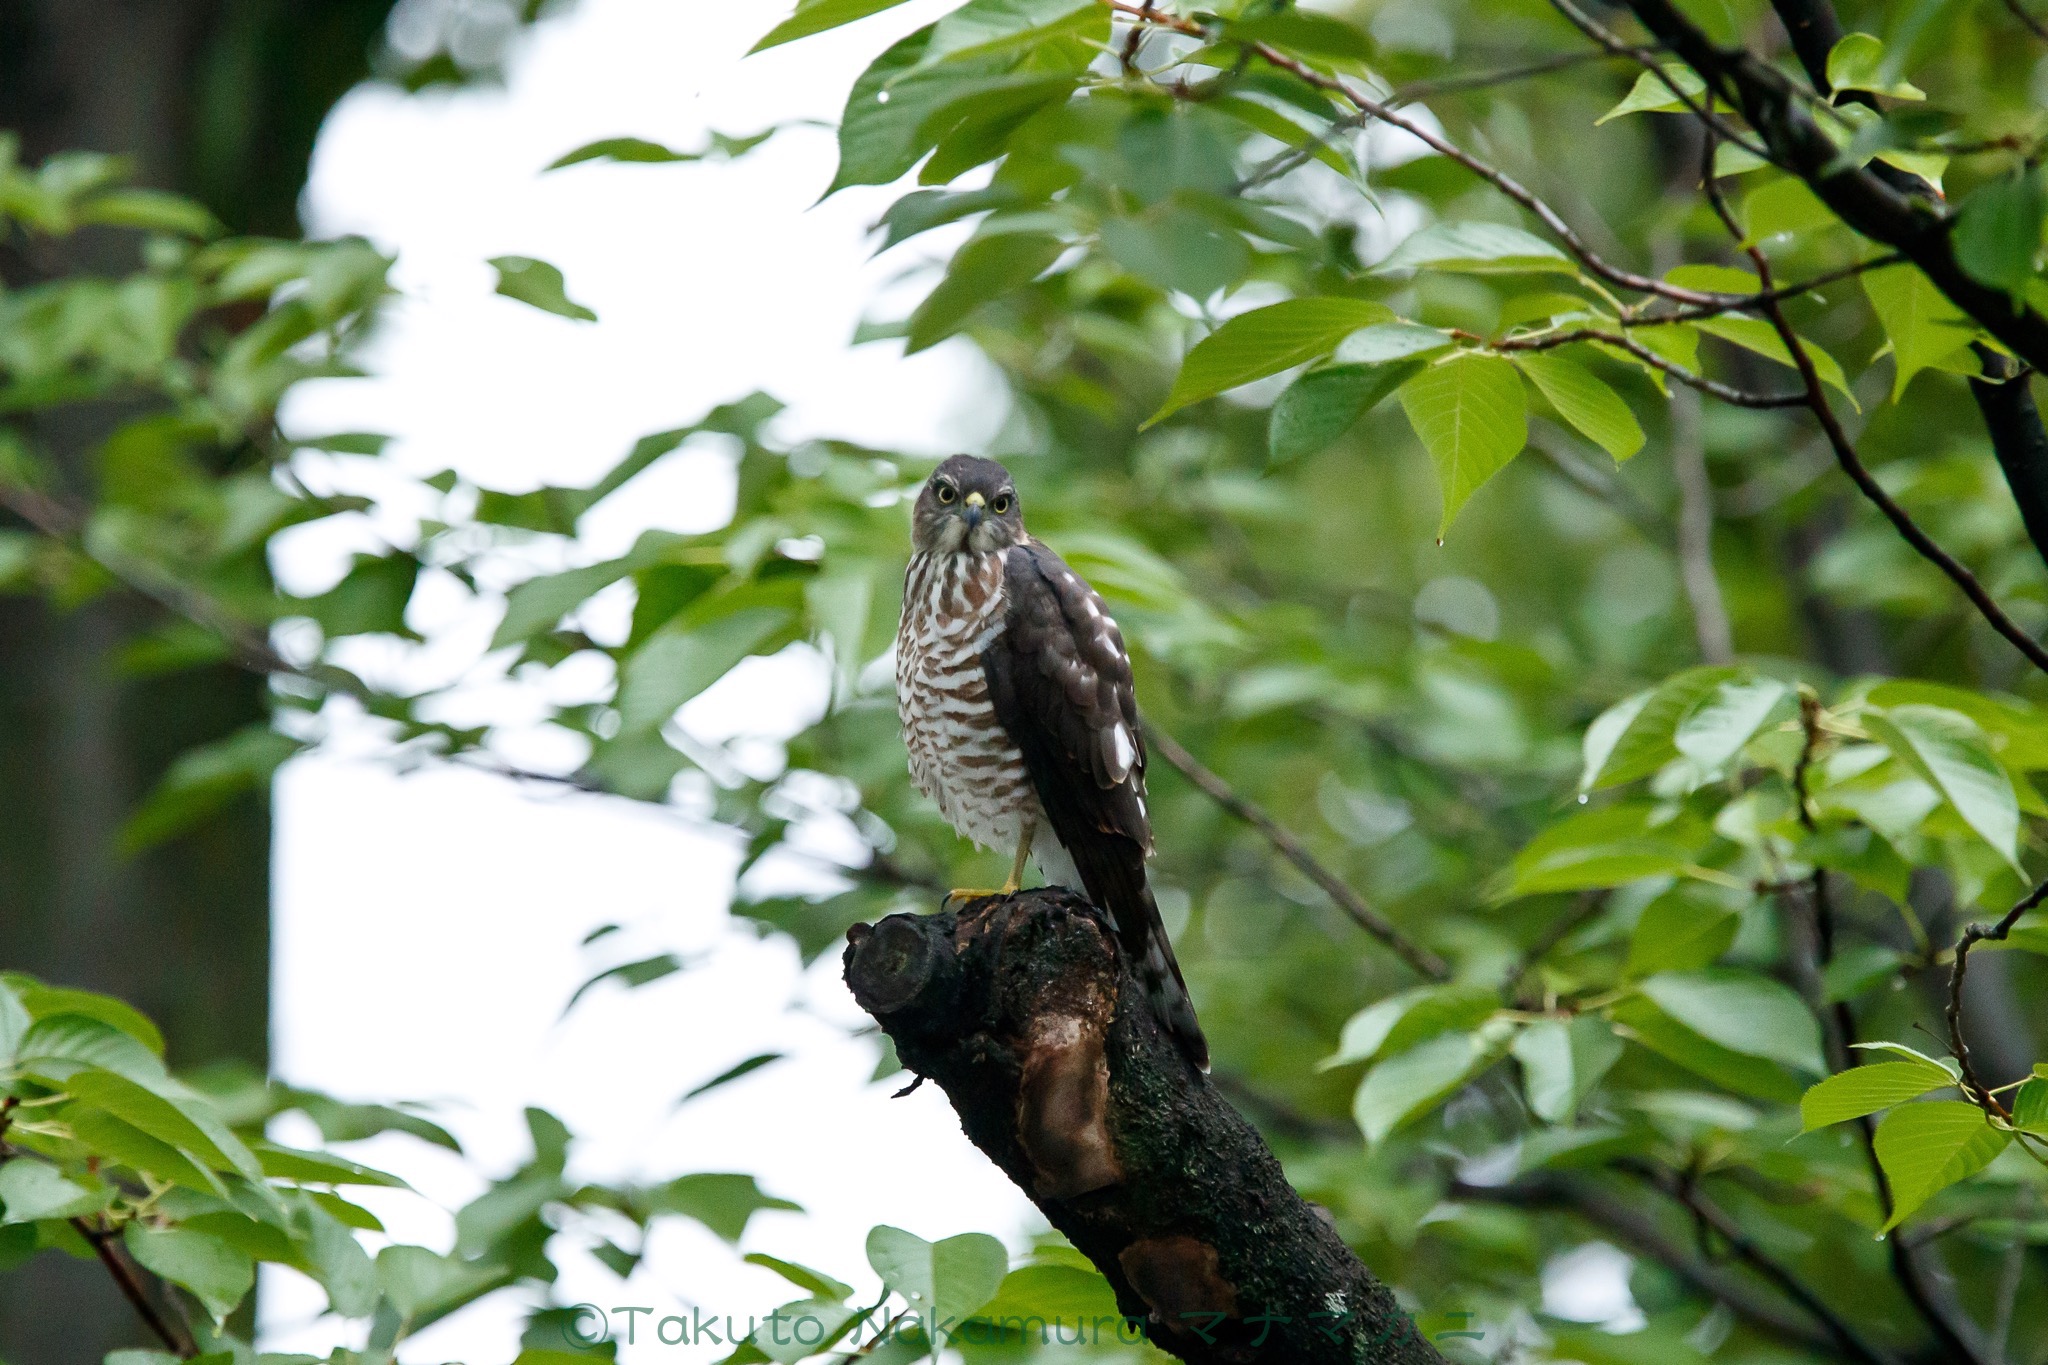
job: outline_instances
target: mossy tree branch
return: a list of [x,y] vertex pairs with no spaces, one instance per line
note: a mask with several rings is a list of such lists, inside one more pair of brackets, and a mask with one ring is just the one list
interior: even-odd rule
[[1443,1358],[1318,1211],[1290,1188],[1266,1143],[1161,1031],[1098,912],[1068,891],[1051,889],[974,900],[956,914],[896,915],[850,932],[845,975],[856,1000],[881,1023],[906,1067],[942,1087],[969,1137],[1108,1278],[1124,1315],[1140,1320],[1153,1343],[1193,1365],[1280,1361],[1301,1365],[1442,1365]]

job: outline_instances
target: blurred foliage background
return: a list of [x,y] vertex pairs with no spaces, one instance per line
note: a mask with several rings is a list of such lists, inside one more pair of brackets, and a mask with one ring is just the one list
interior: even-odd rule
[[[1227,1088],[1366,1260],[1434,1330],[1469,1314],[1446,1353],[1509,1361],[2047,1360],[2048,923],[2022,900],[2040,873],[2047,605],[2048,447],[2027,390],[2040,347],[2044,34],[2025,7],[1967,0],[1600,7],[1522,0],[1178,9],[1074,0],[974,0],[851,72],[835,184],[903,184],[876,242],[924,241],[930,290],[910,315],[871,318],[856,343],[920,348],[963,335],[1002,372],[1010,414],[991,450],[1017,474],[1028,523],[1109,597],[1133,649],[1150,724],[1156,883]],[[363,510],[298,478],[299,450],[376,461],[375,434],[285,440],[270,416],[291,383],[339,372],[374,318],[388,263],[362,243],[277,241],[323,104],[370,69],[416,83],[488,73],[492,50],[455,7],[406,6],[314,38],[282,11],[194,6],[187,40],[146,46],[161,104],[119,115],[89,89],[10,110],[0,484],[8,789],[39,794],[7,832],[5,965],[129,997],[166,1024],[173,1064],[261,1060],[261,792],[278,763],[369,716],[398,758],[463,762],[667,805],[743,833],[750,853],[836,878],[837,894],[740,898],[735,911],[821,955],[848,927],[990,876],[908,787],[887,667],[920,457],[779,435],[768,394],[645,438],[593,488],[516,490],[429,479],[436,516],[313,599],[281,594],[263,552],[282,527]],[[178,1083],[147,1061],[147,1025],[20,977],[0,1021],[17,1111],[0,1185],[20,1260],[6,1291],[132,1259],[225,1316],[255,1259],[309,1266],[380,1350],[490,1287],[553,1280],[541,1243],[554,1228],[602,1238],[626,1267],[650,1217],[744,1218],[759,1190],[591,1191],[563,1183],[559,1124],[534,1118],[535,1164],[479,1203],[455,1252],[351,1253],[333,1157],[274,1154],[259,1138],[269,1113],[309,1105],[330,1141],[400,1123],[216,1069]],[[588,755],[574,772],[520,773],[437,694],[395,695],[345,665],[362,636],[414,648],[407,607],[424,578],[506,603],[477,675],[528,679],[600,658],[604,685],[551,717]],[[832,676],[830,706],[770,761],[689,735],[676,711],[747,658],[791,650]],[[738,472],[730,524],[699,537],[653,532],[613,561],[579,546],[578,519],[673,452],[713,445]],[[902,1302],[1082,1303],[1098,1286],[1055,1246],[1008,1273],[962,1242],[923,1289],[885,1229],[870,1258]],[[1631,1253],[1641,1324],[1615,1335],[1544,1315],[1552,1253],[1595,1237]],[[569,317],[587,315],[552,265],[501,257],[500,292]],[[762,40],[782,43],[888,8],[886,0],[810,0]],[[748,150],[614,140],[563,157],[659,163]],[[846,1286],[799,1266],[789,1278],[849,1322]],[[86,7],[8,16],[48,39]],[[630,984],[683,970],[666,956],[611,967]],[[185,881],[233,864],[199,910]],[[164,952],[205,955],[171,990]],[[534,1352],[566,1344],[544,1312]]]

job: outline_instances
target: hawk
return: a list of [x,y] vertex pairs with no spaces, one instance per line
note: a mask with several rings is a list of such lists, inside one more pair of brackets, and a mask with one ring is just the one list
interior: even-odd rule
[[1079,890],[1107,914],[1165,1029],[1195,1065],[1207,1069],[1207,1047],[1148,883],[1145,862],[1152,848],[1144,785],[1146,755],[1124,639],[1098,594],[1052,550],[1026,533],[1014,481],[1001,464],[958,454],[936,468],[917,498],[896,655],[897,701],[913,779],[957,833],[981,845],[1015,854],[1004,895],[1018,889],[1029,858],[1050,883]]

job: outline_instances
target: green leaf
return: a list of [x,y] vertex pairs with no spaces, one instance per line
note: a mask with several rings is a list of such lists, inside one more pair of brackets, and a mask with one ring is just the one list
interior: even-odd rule
[[[1792,355],[1772,324],[1761,319],[1724,316],[1696,319],[1694,325],[1701,331],[1795,369]],[[1853,408],[1861,409],[1839,363],[1828,353],[1810,340],[1801,337],[1802,346],[1821,381],[1841,393]]]
[[1645,910],[1631,939],[1625,974],[1633,978],[1669,971],[1689,971],[1709,966],[1729,950],[1740,926],[1741,916],[1676,892],[1654,900]]
[[1361,418],[1422,367],[1420,359],[1376,364],[1336,364],[1304,372],[1283,392],[1271,411],[1268,430],[1269,459],[1277,466],[1317,453],[1339,438]]
[[247,1252],[210,1235],[177,1227],[155,1228],[135,1221],[126,1227],[122,1242],[140,1265],[162,1277],[191,1291],[218,1324],[248,1295],[255,1282],[255,1262]]
[[1190,210],[1170,206],[1139,219],[1111,217],[1100,224],[1100,241],[1110,257],[1139,277],[1169,291],[1180,291],[1199,301],[1241,281],[1251,262],[1251,252],[1242,235]]
[[1703,775],[1720,775],[1764,725],[1794,693],[1787,684],[1768,678],[1746,682],[1724,681],[1694,705],[1679,724],[1672,737],[1675,749],[1698,766]]
[[779,129],[772,127],[760,133],[741,137],[734,137],[712,132],[709,150],[701,152],[680,151],[659,143],[632,137],[618,137],[602,139],[582,145],[549,164],[543,171],[551,171],[590,161],[603,160],[621,163],[659,164],[696,162],[714,158],[727,158],[741,155],[769,139]]
[[256,1145],[253,1151],[264,1175],[269,1178],[290,1181],[297,1184],[338,1186],[351,1185],[408,1188],[407,1183],[398,1177],[330,1153],[304,1151],[265,1142]]
[[1829,53],[1826,64],[1826,76],[1829,84],[1835,91],[1860,90],[1906,100],[1924,100],[1925,93],[1910,83],[1884,72],[1885,43],[1874,35],[1853,31],[1843,36]]
[[774,27],[750,48],[748,56],[791,41],[836,28],[899,5],[904,0],[803,0],[792,14]]
[[1722,686],[1740,677],[1736,669],[1725,667],[1704,667],[1685,670],[1655,687],[1627,698],[1602,713],[1589,727],[1583,741],[1582,793],[1639,779],[1653,774],[1678,755],[1676,733],[1683,720]]
[[930,1321],[963,1323],[998,1293],[1008,1269],[1008,1253],[999,1240],[981,1233],[963,1234],[932,1243],[903,1230],[884,1225],[872,1228],[867,1240],[867,1258],[877,1275]]
[[1810,1131],[1900,1105],[1930,1092],[1954,1084],[1954,1079],[1944,1068],[1914,1061],[1865,1064],[1827,1078],[1807,1091],[1801,1101],[1803,1131]]
[[1970,717],[1943,707],[1910,704],[1866,712],[1861,718],[1862,726],[1889,749],[1900,762],[1940,793],[1969,827],[2012,866],[2018,868],[2019,806],[2011,778],[1992,753],[1982,729]]
[[[14,977],[12,982],[17,999],[36,1020],[52,1019],[61,1015],[73,1015],[95,1020],[132,1038],[157,1057],[163,1056],[165,1044],[162,1034],[149,1018],[122,1000],[94,992],[45,985],[26,977]],[[31,1053],[25,1050],[22,1055],[48,1055]]]
[[2045,207],[2040,169],[2032,168],[1983,185],[1965,199],[1952,237],[1958,265],[1978,280],[2017,296],[2023,292],[2034,277],[2036,261],[2040,251]]
[[1992,1127],[1979,1107],[1963,1101],[1931,1101],[1904,1105],[1891,1111],[1878,1126],[1875,1138],[1876,1157],[1891,1183],[1895,1210],[1879,1232],[1889,1232],[1942,1190],[1986,1168],[2012,1140],[2012,1134]]
[[787,1054],[776,1052],[767,1052],[751,1056],[720,1073],[712,1078],[693,1087],[679,1098],[678,1105],[738,1080],[766,1066],[783,1059]]
[[1907,263],[1864,272],[1860,282],[1889,340],[1894,366],[1892,400],[1896,403],[1913,377],[1922,370],[1937,365],[1968,345],[1974,333],[1974,325],[1921,271]]
[[[33,1069],[43,1074],[67,1075],[82,1065],[101,1066],[149,1086],[165,1078],[162,1062],[143,1042],[101,1020],[74,1013],[62,1013],[37,1019],[17,1048],[23,1069]],[[61,1064],[53,1074],[51,1063]]]
[[898,41],[873,61],[851,89],[839,125],[839,164],[826,196],[850,185],[891,183],[901,177],[935,146],[947,128],[927,126],[931,116],[944,106],[972,92],[988,79],[1001,77],[1001,59],[955,60],[927,67],[920,65],[935,30],[929,25]]
[[1095,0],[970,0],[938,21],[921,60],[924,64],[969,58],[1013,55],[1055,38],[1076,37],[1106,44],[1110,27],[1109,9]]
[[1653,828],[1647,823],[1650,809],[1639,803],[1581,810],[1537,835],[1518,853],[1509,868],[1501,895],[1510,898],[1550,892],[1622,885],[1648,877],[1680,873],[1690,867],[1698,851],[1674,829]]
[[1556,273],[1576,275],[1577,267],[1563,251],[1519,228],[1477,220],[1432,224],[1409,237],[1373,269],[1373,273],[1422,268],[1481,274],[1518,273]]
[[1804,1087],[1777,1063],[1723,1047],[1675,1020],[1646,998],[1638,997],[1621,1002],[1611,1010],[1616,1026],[1627,1029],[1627,1035],[1667,1060],[1732,1091],[1781,1104],[1796,1103]]
[[0,1226],[80,1216],[105,1207],[113,1192],[104,1188],[91,1188],[72,1182],[51,1165],[29,1157],[17,1157],[0,1166],[0,1205],[4,1205],[4,1213],[0,1213]]
[[1640,990],[1672,1018],[1717,1045],[1745,1055],[1760,1057],[1818,1074],[1825,1073],[1818,1024],[1801,999],[1781,983],[1751,972],[1730,968],[1705,968],[1692,971],[1660,973],[1641,982]]
[[197,827],[237,797],[251,792],[266,793],[277,770],[305,747],[301,741],[275,731],[266,721],[247,726],[219,741],[186,750],[176,761],[123,828],[119,847],[132,856]]
[[113,1072],[95,1068],[78,1071],[65,1082],[74,1103],[100,1109],[119,1118],[148,1135],[217,1171],[236,1171],[259,1180],[262,1172],[252,1153],[221,1122],[208,1101],[176,1087],[177,1100]]
[[1532,1112],[1550,1124],[1570,1122],[1580,1104],[1625,1050],[1608,1023],[1595,1015],[1578,1015],[1569,1020],[1541,1019],[1523,1028],[1510,1049],[1523,1068],[1525,1092]]
[[1028,1337],[1043,1334],[1049,1324],[1093,1324],[1104,1318],[1122,1321],[1112,1288],[1098,1272],[1078,1266],[1061,1264],[1032,1264],[1014,1269],[1005,1276],[996,1295],[975,1312],[975,1318],[1004,1331]]
[[2012,1122],[2015,1127],[2042,1136],[2048,1136],[2048,1079],[2038,1074],[2023,1083],[2015,1093],[2011,1104]]
[[1612,388],[1577,361],[1557,351],[1515,353],[1512,360],[1565,420],[1601,447],[1619,464],[1639,452],[1646,438],[1631,409]]
[[1827,230],[1839,226],[1840,220],[1803,180],[1788,176],[1774,176],[1745,196],[1738,212],[1746,243],[1761,243],[1777,237]]
[[376,1276],[379,1289],[404,1321],[420,1325],[477,1297],[504,1281],[504,1272],[494,1267],[439,1255],[425,1248],[403,1244],[386,1246],[376,1255]]
[[1438,533],[1440,540],[1466,501],[1523,448],[1527,441],[1526,396],[1512,364],[1493,356],[1462,354],[1432,365],[1408,380],[1399,391],[1404,412],[1435,464],[1444,503]]
[[906,354],[922,351],[958,331],[972,313],[983,304],[1027,284],[1056,261],[1065,248],[1059,237],[1034,233],[1003,233],[975,238],[955,253],[943,278],[909,318]]
[[1478,1033],[1446,1033],[1380,1062],[1365,1076],[1354,1097],[1353,1116],[1368,1143],[1377,1143],[1407,1121],[1420,1117],[1457,1090],[1498,1055],[1498,1046]]
[[1182,407],[1329,354],[1347,335],[1369,325],[1393,320],[1392,310],[1374,301],[1344,297],[1311,297],[1288,300],[1230,318],[1190,350],[1164,404],[1145,423],[1149,427]]
[[417,582],[420,561],[406,552],[379,556],[355,555],[348,572],[336,586],[318,597],[299,600],[295,605],[317,620],[328,639],[360,634],[390,634],[412,639],[421,638],[405,623],[405,614]]
[[843,1300],[853,1295],[852,1287],[808,1267],[758,1252],[746,1254],[742,1260],[769,1269],[790,1282],[820,1298],[831,1300]]
[[738,1243],[753,1214],[766,1210],[801,1212],[802,1206],[764,1193],[753,1176],[727,1173],[704,1173],[681,1176],[649,1192],[650,1205],[662,1212],[693,1218],[730,1243]]
[[786,608],[757,606],[740,608],[696,626],[673,624],[663,627],[627,658],[623,666],[618,703],[624,732],[650,733],[666,723],[676,709],[711,685],[790,624],[794,614]]
[[223,226],[204,206],[181,195],[140,187],[129,187],[104,192],[87,201],[79,211],[79,222],[169,233],[202,240],[216,237],[224,231]]
[[1595,121],[1596,126],[1629,114],[1641,112],[1684,112],[1688,106],[1673,93],[1673,86],[1698,102],[1705,93],[1704,80],[1683,62],[1661,64],[1661,74],[1646,70],[1639,74],[1627,96]]
[[1400,321],[1367,326],[1346,336],[1336,347],[1335,360],[1339,363],[1381,364],[1400,360],[1423,359],[1444,351],[1454,344],[1454,337],[1439,329]]
[[14,1061],[20,1043],[33,1022],[28,1009],[9,982],[0,978],[0,1069]]
[[499,276],[494,292],[544,311],[574,320],[595,322],[598,316],[590,309],[569,299],[566,294],[564,277],[557,268],[543,261],[523,256],[502,256],[489,260]]

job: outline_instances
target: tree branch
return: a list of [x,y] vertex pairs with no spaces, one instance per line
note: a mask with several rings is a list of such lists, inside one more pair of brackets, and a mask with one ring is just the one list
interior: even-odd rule
[[[1254,41],[1242,45],[1264,61],[1323,91],[1336,95],[1367,116],[1409,132],[1437,152],[1479,176],[1536,217],[1589,270],[1614,285],[1688,304],[1720,304],[1736,297],[1682,288],[1614,265],[1596,254],[1555,210],[1511,176],[1461,148],[1427,126],[1360,92],[1348,82],[1324,73],[1266,43]],[[1104,0],[1112,10],[1173,31],[1206,39],[1211,36],[1207,28],[1196,20],[1161,13],[1129,0]]]
[[1260,832],[1281,856],[1316,883],[1355,923],[1391,950],[1419,974],[1436,982],[1450,979],[1449,965],[1435,953],[1410,939],[1322,863],[1292,833],[1254,803],[1238,794],[1226,781],[1205,766],[1163,730],[1148,723],[1145,733],[1150,746],[1216,804]]
[[1722,48],[1668,0],[1629,0],[1630,7],[1653,35],[1679,55],[1714,90],[1739,109],[1764,138],[1779,163],[1805,181],[1843,222],[1864,236],[1902,252],[1960,309],[2036,368],[2048,367],[2048,319],[2030,307],[2016,307],[2012,297],[1967,275],[1957,263],[1950,238],[1951,219],[1940,210],[1895,186],[1876,170],[1845,163],[1835,143],[1815,121],[1790,78],[1744,48]]
[[152,1301],[144,1288],[138,1270],[129,1259],[118,1239],[107,1230],[96,1227],[83,1217],[76,1217],[69,1220],[76,1231],[86,1240],[143,1322],[171,1353],[182,1359],[194,1359],[199,1353],[196,1344],[182,1327],[173,1324]]
[[1975,1072],[1962,1021],[1962,999],[1969,952],[1979,942],[2005,940],[2022,916],[2048,899],[2048,881],[2043,881],[1993,924],[1972,923],[1964,929],[1956,945],[1951,971],[1946,1015],[1951,1049],[1959,1065],[1962,1092],[1994,1118],[2008,1119],[2010,1114],[1996,1097],[1990,1094]]
[[1138,1322],[1154,1344],[1194,1365],[1270,1360],[1312,1365],[1445,1365],[1392,1295],[1347,1248],[1327,1219],[1300,1198],[1259,1136],[1164,1034],[1099,913],[1069,891],[1049,889],[975,900],[957,914],[897,915],[851,930],[844,960],[848,988],[894,1042],[902,1063],[942,1087],[968,1136],[1109,1279],[1122,1314]]

